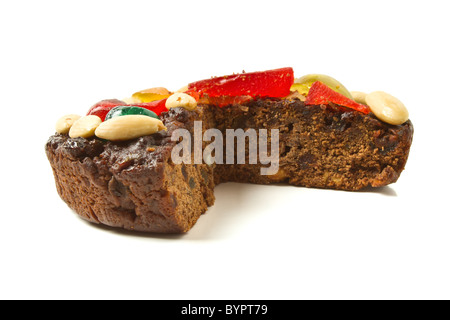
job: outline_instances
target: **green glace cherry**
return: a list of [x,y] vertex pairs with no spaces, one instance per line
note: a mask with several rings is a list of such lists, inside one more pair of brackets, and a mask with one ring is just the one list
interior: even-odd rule
[[141,107],[133,106],[119,106],[112,108],[108,113],[105,118],[105,121],[109,120],[109,119],[121,116],[130,115],[144,115],[155,118],[159,120],[161,120],[160,119],[156,113],[147,109]]

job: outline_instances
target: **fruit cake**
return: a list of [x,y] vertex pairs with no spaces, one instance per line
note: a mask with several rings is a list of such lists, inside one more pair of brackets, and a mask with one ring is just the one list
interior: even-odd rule
[[[174,93],[162,88],[153,88],[134,93],[131,98],[103,100],[91,107],[86,116],[68,115],[58,120],[55,133],[46,143],[46,152],[53,171],[59,195],[75,212],[88,221],[131,230],[161,233],[183,233],[191,229],[199,218],[214,202],[214,186],[224,182],[271,184],[283,183],[296,186],[354,191],[367,188],[384,186],[397,181],[406,164],[413,135],[413,127],[405,107],[399,100],[379,90],[366,95],[360,92],[350,92],[335,79],[322,75],[310,75],[295,79],[291,67],[269,71],[237,74],[194,82]],[[261,143],[266,138],[266,145],[253,147],[252,142]],[[228,145],[228,134],[241,133],[231,137]],[[266,151],[266,162],[260,151]],[[240,137],[244,144],[235,143]],[[213,139],[215,148],[210,152]]]

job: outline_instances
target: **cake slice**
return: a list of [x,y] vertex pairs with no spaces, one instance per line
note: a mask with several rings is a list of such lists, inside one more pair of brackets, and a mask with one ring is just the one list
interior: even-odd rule
[[[62,199],[77,213],[88,221],[131,230],[162,233],[183,233],[191,229],[199,218],[214,202],[214,186],[224,182],[235,182],[265,184],[283,183],[297,186],[354,191],[369,187],[381,187],[397,181],[406,164],[413,135],[413,126],[409,120],[399,125],[392,125],[380,120],[371,112],[366,113],[329,101],[318,105],[310,104],[301,97],[291,94],[286,97],[252,97],[248,99],[232,99],[233,103],[219,107],[210,100],[197,97],[199,103],[193,108],[174,107],[158,115],[166,130],[122,141],[108,141],[94,135],[87,137],[72,137],[67,133],[58,133],[50,137],[46,145],[46,152],[55,176],[57,190]],[[269,175],[261,175],[262,170],[270,164],[252,160],[251,143],[248,139],[242,151],[234,144],[232,164],[224,160],[231,150],[223,143],[222,162],[195,161],[195,148],[199,148],[203,161],[207,158],[204,153],[209,144],[204,138],[199,145],[191,144],[190,161],[179,163],[173,159],[173,150],[179,147],[180,141],[172,138],[181,129],[194,137],[200,133],[202,137],[210,128],[220,132],[225,139],[226,135],[240,130],[245,133],[252,131],[258,141],[262,133],[267,132],[269,138],[267,146],[269,151],[272,143],[269,132],[277,130],[278,134],[278,153],[275,159],[277,170]],[[216,149],[214,153],[216,161],[221,150]],[[239,163],[236,158],[242,155],[244,160]]]

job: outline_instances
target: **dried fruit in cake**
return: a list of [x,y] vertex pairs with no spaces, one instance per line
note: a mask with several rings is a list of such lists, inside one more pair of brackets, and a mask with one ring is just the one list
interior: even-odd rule
[[342,106],[356,110],[365,114],[370,113],[370,109],[366,106],[362,104],[360,104],[333,90],[326,85],[319,81],[316,81],[311,87],[307,96],[305,103],[307,105],[317,105],[333,103]]

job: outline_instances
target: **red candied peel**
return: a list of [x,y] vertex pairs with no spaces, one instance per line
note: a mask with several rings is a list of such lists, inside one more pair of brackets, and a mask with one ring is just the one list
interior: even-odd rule
[[107,100],[102,100],[98,102],[91,107],[87,113],[87,115],[95,115],[101,118],[102,121],[104,121],[106,116],[111,109],[117,106],[126,105],[126,103],[120,100],[116,99],[105,99]]
[[[197,81],[189,84],[188,89],[186,93],[192,96],[200,103],[211,104],[221,107],[232,104],[241,104],[249,101],[256,97],[264,97],[281,98],[290,95],[290,89],[294,81],[294,72],[292,68],[288,67],[278,69],[263,71],[230,75]],[[124,105],[130,105],[122,101],[114,99],[100,101],[90,108],[87,115],[97,115],[104,121],[107,114],[113,107]],[[158,116],[162,113],[167,111],[165,104],[167,99],[144,103],[131,104],[131,105],[141,107],[155,112]]]
[[118,106],[135,106],[144,108],[154,112],[159,116],[163,112],[167,111],[165,104],[167,99],[166,99],[144,103],[128,104],[123,101],[115,99],[106,99],[108,100],[103,100],[93,105],[88,111],[87,115],[95,115],[99,117],[103,122],[106,116],[111,109]]
[[237,74],[219,77],[193,82],[188,85],[188,92],[198,92],[201,100],[204,96],[206,102],[220,106],[224,106],[228,104],[244,102],[256,97],[268,97],[279,98],[288,96],[290,93],[290,89],[294,81],[294,73],[292,68],[283,68],[265,71]]
[[321,82],[316,80],[312,85],[306,98],[305,105],[317,105],[333,103],[342,106],[356,110],[365,114],[369,114],[371,109],[367,106],[356,102],[333,90]]
[[146,103],[144,103],[130,104],[133,106],[141,107],[149,110],[154,112],[155,113],[156,113],[159,117],[161,113],[166,112],[168,111],[166,107],[166,102],[167,98],[165,99],[159,100]]

